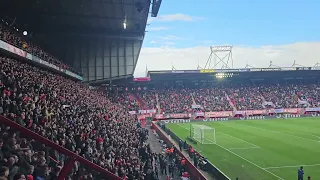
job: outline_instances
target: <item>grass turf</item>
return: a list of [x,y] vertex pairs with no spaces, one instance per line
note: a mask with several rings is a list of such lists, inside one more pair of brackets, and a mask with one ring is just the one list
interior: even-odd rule
[[[297,179],[297,171],[300,166],[304,166],[305,176],[310,176],[314,179],[320,179],[320,118],[300,118],[296,119],[253,120],[237,121],[209,122],[196,122],[196,124],[201,124],[215,128],[216,132],[216,138],[217,144],[194,145],[194,148],[199,152],[231,179],[235,179],[237,176],[241,180],[271,180],[284,179],[288,180]],[[184,140],[190,133],[190,123],[182,123],[180,124],[165,124],[170,130]],[[211,139],[211,133],[204,136]]]

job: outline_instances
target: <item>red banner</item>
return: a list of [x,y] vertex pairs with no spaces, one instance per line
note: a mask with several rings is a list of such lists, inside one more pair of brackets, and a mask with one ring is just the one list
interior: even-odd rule
[[189,119],[191,116],[191,114],[186,113],[183,113],[179,114],[158,114],[154,117],[159,120],[164,119]]
[[284,108],[284,113],[296,114],[300,112],[301,110],[301,108],[286,108],[285,110]]
[[148,77],[140,77],[138,78],[134,78],[133,81],[138,82],[146,82],[152,80]]
[[302,112],[302,111],[306,109],[302,108],[285,108],[283,109],[269,109],[268,112],[271,113],[283,113],[294,114],[298,114]]
[[266,114],[266,110],[246,110],[245,113],[247,115],[261,115]]
[[219,117],[226,117],[233,116],[233,111],[222,111],[220,112],[205,112],[205,116],[208,117],[212,118]]

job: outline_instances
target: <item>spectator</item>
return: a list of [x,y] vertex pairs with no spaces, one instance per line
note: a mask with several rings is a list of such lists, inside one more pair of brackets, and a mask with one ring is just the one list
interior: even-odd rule
[[[8,58],[0,58],[1,81],[0,96],[0,102],[3,110],[1,114],[2,115],[76,153],[112,172],[123,178],[127,177],[133,179],[137,179],[145,177],[150,169],[149,165],[144,163],[149,161],[152,156],[151,151],[139,158],[138,149],[144,147],[147,137],[146,130],[136,126],[136,117],[128,114],[129,109],[128,104],[121,102],[113,102],[105,96],[105,92],[98,89],[90,89],[84,85],[63,77]],[[5,142],[0,141],[1,150],[0,155],[2,164],[6,166],[10,169],[9,177],[13,178],[17,174],[22,173],[29,178],[38,178],[49,179],[58,175],[61,167],[67,159],[64,155],[29,138],[15,133],[7,126],[1,125],[0,135],[0,139],[6,139]],[[68,178],[78,179],[83,177],[96,176],[99,174],[92,173],[90,169],[85,169],[77,164]]]
[[3,180],[7,180],[9,176],[9,168],[8,168],[4,166],[3,165],[0,169],[0,179]]

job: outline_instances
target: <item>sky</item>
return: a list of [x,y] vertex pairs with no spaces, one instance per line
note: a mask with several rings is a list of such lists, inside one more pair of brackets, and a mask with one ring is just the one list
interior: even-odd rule
[[[291,67],[296,60],[296,65],[313,66],[320,61],[320,0],[209,0],[163,0],[157,18],[149,17],[144,41],[143,45],[134,75],[137,77],[145,77],[146,68],[149,70],[171,70],[172,66],[178,70],[195,69],[198,67],[204,68],[210,54],[210,46],[228,45],[232,46],[232,56],[229,56],[230,62],[229,67],[231,67],[231,59],[233,59],[233,68],[243,68],[247,65],[254,67],[268,67],[271,61],[274,66]],[[218,52],[216,57],[213,53],[211,68],[214,68],[214,61],[227,55],[227,52]],[[215,68],[221,68],[222,64],[220,62]]]

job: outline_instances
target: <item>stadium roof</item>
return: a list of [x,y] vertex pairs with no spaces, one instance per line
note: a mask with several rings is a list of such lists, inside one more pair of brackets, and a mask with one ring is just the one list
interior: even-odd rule
[[178,70],[156,71],[149,71],[148,75],[150,83],[154,82],[163,81],[171,82],[180,81],[184,83],[205,82],[226,82],[231,81],[236,82],[251,81],[255,81],[274,80],[272,81],[281,80],[312,80],[319,79],[320,67],[281,67],[278,68],[258,68],[226,69],[209,69],[187,70]]
[[[150,2],[149,0],[57,0],[47,0],[43,1],[39,0],[3,0],[0,4],[0,17],[5,19],[10,24],[16,25],[20,29],[26,30],[31,33],[39,34],[52,35],[56,34],[60,36],[73,34],[76,35],[90,35],[117,38],[122,38],[139,40],[143,40],[149,10]],[[126,23],[126,28],[124,28],[124,23]]]

